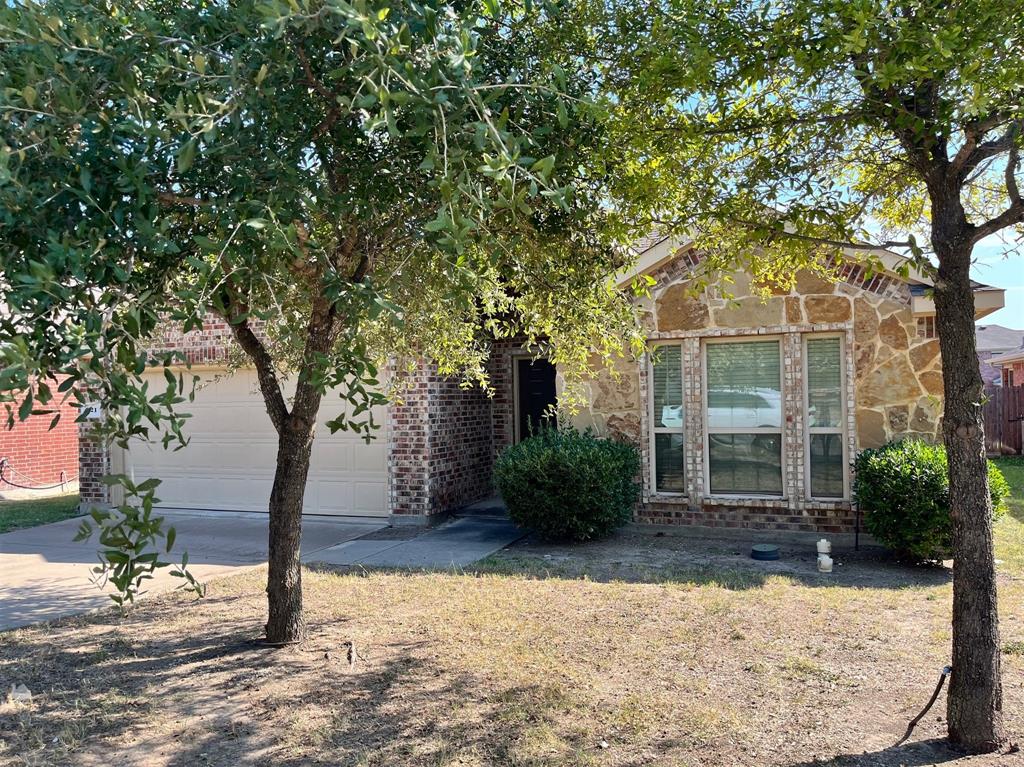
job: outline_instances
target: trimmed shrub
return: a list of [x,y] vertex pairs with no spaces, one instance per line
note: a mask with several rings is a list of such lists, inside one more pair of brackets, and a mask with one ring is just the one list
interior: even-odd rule
[[629,520],[640,492],[636,479],[641,467],[637,449],[630,444],[598,438],[589,431],[582,432],[569,428],[545,430],[505,450],[496,461],[495,471],[496,483],[513,521],[549,540],[580,542],[604,537]]
[[[952,535],[947,457],[943,446],[929,444],[919,440],[903,440],[860,452],[855,463],[854,494],[863,511],[865,528],[877,540],[902,558],[917,562],[938,560],[950,556]],[[1005,513],[1009,487],[1000,470],[990,460],[987,467],[994,519]]]

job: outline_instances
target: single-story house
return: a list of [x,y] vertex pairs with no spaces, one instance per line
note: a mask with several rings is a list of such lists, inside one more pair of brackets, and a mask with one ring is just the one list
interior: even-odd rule
[[[900,278],[898,256],[880,252],[885,271],[869,271],[850,255],[836,262],[838,283],[801,272],[792,291],[777,289],[763,301],[745,274],[734,274],[728,299],[715,287],[695,296],[687,285],[702,256],[692,243],[657,237],[644,244],[634,271],[652,275],[656,286],[640,307],[651,349],[641,360],[620,359],[617,376],[597,372],[587,384],[590,403],[575,418],[578,425],[639,444],[643,459],[642,500],[636,511],[637,522],[840,532],[854,527],[849,467],[856,451],[902,436],[938,437],[943,379],[927,277]],[[508,339],[493,343],[490,366],[494,396],[462,388],[424,364],[405,398],[379,414],[384,429],[370,445],[348,433],[318,430],[306,494],[307,514],[384,516],[394,523],[426,523],[448,511],[491,496],[493,460],[502,449],[522,438],[556,398],[560,383],[556,368]],[[165,506],[195,509],[265,510],[271,487],[276,439],[251,372],[221,378],[231,330],[214,323],[200,332],[160,339],[159,345],[183,349],[199,373],[212,381],[198,392],[188,429],[191,445],[176,453],[145,445],[108,451],[83,440],[82,491],[84,502],[108,501],[98,476],[111,470],[163,478],[158,494]],[[979,318],[1002,307],[1003,291],[979,285],[975,295]],[[336,416],[328,397],[323,404],[323,421]]]
[[[981,373],[987,387],[1006,385],[1004,379],[1012,376],[1012,366],[1005,368],[997,364],[993,364],[992,360],[1008,353],[1024,350],[1024,331],[995,324],[977,324],[976,329],[976,348]],[[1018,374],[1017,381],[1024,381]]]
[[988,363],[1001,373],[1001,385],[1010,387],[1024,385],[1024,345],[1015,349],[1007,351],[989,358]]

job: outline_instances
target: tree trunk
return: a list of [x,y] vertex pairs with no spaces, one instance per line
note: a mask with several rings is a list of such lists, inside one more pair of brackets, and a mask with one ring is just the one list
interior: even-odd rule
[[279,437],[275,477],[269,504],[269,565],[267,587],[269,614],[266,626],[266,640],[272,644],[284,644],[301,642],[305,634],[305,624],[302,607],[301,566],[300,560],[302,509],[313,439],[313,430],[310,423],[292,414],[286,421]]
[[952,672],[948,692],[947,711],[948,731],[951,741],[973,751],[993,751],[1003,742],[1000,654],[991,502],[988,485],[982,406],[983,384],[976,355],[973,294],[969,272],[973,245],[961,226],[952,232],[944,232],[941,220],[933,219],[933,244],[940,261],[934,296],[944,379],[944,411],[943,436],[948,456],[953,552]]

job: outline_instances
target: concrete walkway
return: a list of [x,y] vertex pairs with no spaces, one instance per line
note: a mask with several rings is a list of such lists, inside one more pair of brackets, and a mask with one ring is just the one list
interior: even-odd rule
[[[0,535],[0,631],[113,605],[107,595],[90,582],[90,570],[97,562],[97,540],[81,543],[72,541],[81,520],[71,519]],[[193,512],[160,510],[177,532],[177,540],[172,555],[177,560],[185,550],[189,553],[190,569],[201,582],[263,564],[267,557],[267,515],[237,512]],[[318,552],[381,529],[385,524],[379,519],[308,517],[303,520],[303,560],[319,560]],[[164,569],[143,587],[151,593],[170,590],[181,584]]]
[[345,566],[388,567],[418,569],[445,569],[465,567],[523,538],[527,534],[506,518],[482,515],[461,517],[405,539],[370,535],[362,539],[349,541],[317,552],[307,557],[306,561]]

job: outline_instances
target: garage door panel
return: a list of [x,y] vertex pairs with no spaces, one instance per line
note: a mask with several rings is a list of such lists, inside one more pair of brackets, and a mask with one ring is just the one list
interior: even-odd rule
[[[138,480],[155,475],[163,480],[157,492],[162,507],[221,510],[266,511],[272,486],[278,438],[267,416],[254,373],[241,371],[213,382],[211,373],[196,392],[196,401],[185,408],[192,414],[184,426],[190,444],[181,450],[164,450],[161,446],[135,442],[125,456],[125,470]],[[387,508],[386,437],[382,430],[370,445],[349,431],[331,434],[325,423],[341,411],[328,403],[319,418],[304,501],[304,513],[384,516]],[[376,418],[383,425],[384,409],[376,408]],[[156,375],[151,387],[161,385],[162,374]]]

